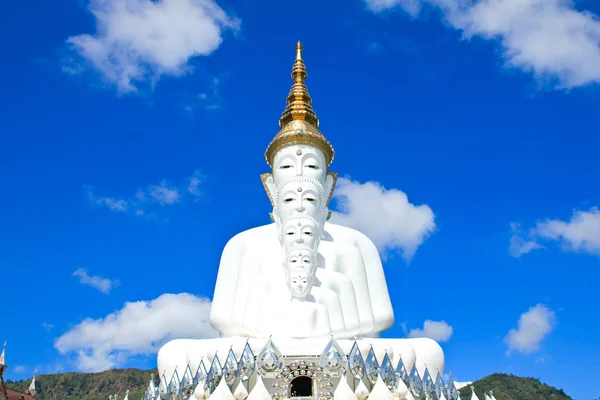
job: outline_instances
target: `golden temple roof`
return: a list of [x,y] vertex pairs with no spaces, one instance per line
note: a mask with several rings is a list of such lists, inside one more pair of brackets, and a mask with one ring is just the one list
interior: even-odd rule
[[286,100],[287,105],[279,121],[280,130],[269,145],[265,154],[265,158],[269,165],[272,166],[275,154],[281,149],[291,145],[310,145],[316,147],[322,151],[326,159],[328,165],[332,162],[335,154],[333,148],[318,128],[319,121],[312,107],[312,100],[305,82],[307,75],[306,67],[304,63],[302,52],[303,48],[299,41],[296,46],[296,58],[292,70],[291,76],[294,81]]

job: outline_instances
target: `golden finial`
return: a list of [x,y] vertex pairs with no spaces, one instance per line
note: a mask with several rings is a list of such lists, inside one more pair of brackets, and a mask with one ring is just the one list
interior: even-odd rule
[[307,77],[307,73],[302,54],[303,48],[299,40],[296,46],[296,58],[293,66],[291,75],[294,81],[286,100],[287,105],[280,119],[279,124],[281,129],[269,145],[265,154],[266,161],[272,166],[273,160],[276,153],[281,149],[290,145],[298,144],[302,144],[314,146],[320,149],[323,153],[329,166],[334,157],[334,151],[331,145],[318,129],[319,121],[312,107],[312,99],[308,91],[305,81]]
[[312,107],[312,101],[306,85],[304,81],[307,77],[306,67],[302,55],[302,46],[299,41],[296,47],[296,58],[293,66],[291,75],[294,81],[293,85],[287,98],[287,106],[280,120],[280,128],[282,128],[289,122],[293,120],[305,120],[318,128],[318,119]]
[[[303,48],[299,40],[296,46],[296,60],[292,72],[292,77],[294,80],[294,82],[304,82],[307,76],[306,69],[305,65],[303,60],[302,53]],[[310,97],[307,90],[305,86],[306,94]]]

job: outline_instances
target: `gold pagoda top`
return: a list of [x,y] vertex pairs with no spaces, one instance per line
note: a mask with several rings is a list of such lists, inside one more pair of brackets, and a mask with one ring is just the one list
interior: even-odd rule
[[281,128],[293,120],[304,120],[317,127],[319,123],[318,119],[312,107],[312,100],[305,83],[305,80],[307,76],[306,67],[303,60],[302,53],[302,46],[299,41],[296,46],[296,59],[293,66],[291,75],[294,82],[288,95],[286,108],[281,117],[279,124]]
[[275,155],[281,149],[291,145],[308,145],[316,147],[322,151],[326,159],[328,165],[332,162],[335,155],[333,148],[318,128],[319,121],[312,107],[312,99],[308,91],[305,81],[307,77],[307,73],[302,54],[303,47],[299,41],[296,46],[296,58],[292,70],[291,76],[294,81],[286,100],[287,105],[279,121],[280,130],[269,145],[265,154],[265,158],[269,165],[272,166]]

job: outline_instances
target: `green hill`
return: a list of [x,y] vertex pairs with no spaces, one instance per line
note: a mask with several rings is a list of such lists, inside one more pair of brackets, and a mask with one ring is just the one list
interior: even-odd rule
[[[143,396],[153,370],[125,369],[116,369],[98,373],[69,373],[42,375],[36,377],[37,400],[107,400],[109,395],[117,394],[120,400],[124,398],[126,390],[130,390],[129,400],[141,400]],[[6,387],[23,392],[28,388],[30,380],[13,382],[7,380]]]
[[[122,400],[127,390],[131,390],[129,400],[142,400],[150,376],[155,370],[123,369],[116,369],[99,373],[69,373],[46,375],[39,375],[36,380],[36,384],[39,400],[107,400],[109,395],[118,394],[118,398]],[[497,400],[573,400],[561,390],[545,384],[534,378],[526,378],[505,374],[492,374],[460,390],[462,400],[469,400],[471,396],[470,386],[473,386],[480,400],[484,400],[484,394],[492,390]],[[7,381],[7,387],[24,392],[29,384],[29,380],[15,382]]]
[[480,400],[484,400],[484,394],[492,390],[495,398],[498,400],[572,400],[562,389],[558,389],[538,381],[540,379],[520,377],[508,374],[496,373],[483,378],[460,390],[461,398],[467,400],[471,398],[471,391],[470,387],[473,386],[477,395]]

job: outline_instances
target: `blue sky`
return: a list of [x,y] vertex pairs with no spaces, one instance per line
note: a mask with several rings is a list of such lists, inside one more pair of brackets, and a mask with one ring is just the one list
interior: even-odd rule
[[[222,247],[234,233],[269,222],[269,203],[258,176],[268,170],[262,154],[276,132],[290,83],[295,42],[302,39],[309,76],[307,81],[323,131],[338,152],[331,169],[346,178],[334,203],[345,222],[378,239],[397,322],[384,336],[429,335],[443,342],[448,368],[458,380],[473,380],[497,371],[537,377],[582,400],[600,396],[592,383],[600,373],[599,302],[595,293],[600,267],[599,158],[600,6],[592,1],[483,0],[454,2],[427,0],[306,1],[301,4],[271,1],[129,0],[126,10],[118,0],[94,3],[78,0],[48,2],[27,0],[5,3],[0,18],[1,51],[0,158],[4,189],[0,201],[0,259],[5,315],[0,328],[7,342],[8,379],[27,378],[36,367],[39,373],[100,369],[113,366],[154,367],[156,347],[171,337],[212,335],[206,322]],[[387,204],[390,215],[379,212]]]

